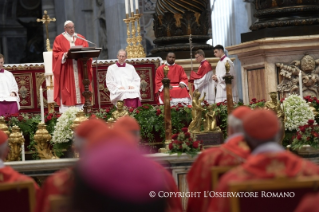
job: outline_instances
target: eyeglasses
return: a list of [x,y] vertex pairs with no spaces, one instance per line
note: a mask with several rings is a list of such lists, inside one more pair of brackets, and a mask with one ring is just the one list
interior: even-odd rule
[[76,27],[72,26],[74,27],[65,27],[69,29],[74,29]]

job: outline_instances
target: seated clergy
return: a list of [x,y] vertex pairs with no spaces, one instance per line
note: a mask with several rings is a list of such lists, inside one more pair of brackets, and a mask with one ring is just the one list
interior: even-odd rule
[[18,86],[14,77],[12,73],[8,71],[3,69],[4,61],[4,57],[1,53],[0,56],[0,116],[10,115],[16,113],[18,113],[20,107],[19,103],[20,99],[18,93]]
[[[187,179],[189,187],[189,192],[201,192],[203,195],[205,191],[210,191],[212,187],[212,173],[211,169],[215,166],[236,166],[245,162],[250,154],[249,148],[244,140],[243,133],[242,122],[243,118],[253,111],[245,106],[240,106],[235,109],[228,117],[227,125],[228,129],[228,137],[225,141],[224,144],[219,147],[215,147],[205,150],[201,153],[193,164],[187,175]],[[202,195],[198,197],[189,197],[188,201],[187,212],[206,211],[208,207],[209,199]]]
[[170,52],[167,55],[165,64],[160,66],[156,71],[156,75],[155,80],[156,85],[155,92],[160,94],[159,95],[159,103],[163,105],[164,99],[164,88],[162,82],[163,77],[164,79],[164,67],[168,66],[169,70],[167,76],[170,80],[170,93],[171,105],[176,105],[179,103],[183,103],[187,104],[187,105],[191,103],[191,98],[188,92],[188,78],[184,70],[180,65],[176,64],[175,63],[175,53]]
[[[281,136],[281,125],[275,113],[271,111],[262,109],[257,109],[248,114],[243,120],[243,129],[245,140],[252,151],[250,157],[248,157],[245,163],[231,170],[222,176],[220,182],[214,192],[229,192],[229,183],[234,182],[245,182],[260,179],[289,178],[308,176],[319,176],[319,167],[315,164],[307,160],[301,158],[285,150],[279,143]],[[225,197],[221,198],[211,198],[208,210],[206,211],[218,211],[223,212],[230,211],[230,198]]]
[[24,182],[33,182],[36,193],[36,197],[39,197],[40,191],[40,189],[36,182],[30,177],[24,175],[17,172],[9,166],[5,166],[4,163],[5,158],[6,158],[9,151],[8,141],[8,137],[7,136],[4,132],[0,130],[0,184],[5,183]]

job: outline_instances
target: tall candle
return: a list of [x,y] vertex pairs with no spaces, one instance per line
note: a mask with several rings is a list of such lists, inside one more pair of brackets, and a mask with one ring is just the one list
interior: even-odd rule
[[300,97],[303,98],[302,84],[302,74],[300,70],[299,75],[299,85]]
[[41,111],[41,122],[45,123],[44,120],[44,112],[43,97],[43,90],[41,86],[40,88],[40,97]]
[[21,153],[22,157],[22,161],[25,161],[25,150],[24,143],[22,143],[21,148],[22,149]]
[[130,8],[131,6],[130,10],[131,8],[131,13],[134,13],[133,0],[130,0]]
[[138,0],[135,0],[135,10],[138,10],[139,8]]
[[125,8],[126,14],[129,14],[129,4],[128,0],[125,0]]

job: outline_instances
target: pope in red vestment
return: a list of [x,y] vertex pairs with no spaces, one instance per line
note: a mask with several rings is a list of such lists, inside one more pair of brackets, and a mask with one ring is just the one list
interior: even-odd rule
[[[249,148],[244,140],[243,135],[238,125],[241,125],[241,119],[246,115],[251,112],[250,108],[243,106],[236,108],[228,118],[228,123],[229,132],[234,134],[230,135],[223,145],[219,147],[211,148],[206,150],[202,152],[193,164],[190,170],[187,175],[187,179],[190,192],[201,192],[201,195],[198,197],[191,197],[188,199],[187,212],[198,212],[207,211],[208,205],[210,199],[204,196],[204,191],[212,191],[212,173],[211,168],[215,166],[235,166],[243,163],[250,154]],[[232,120],[236,119],[236,121]]]
[[[219,184],[215,191],[218,192],[225,192],[229,191],[228,186],[230,182],[241,182],[259,179],[268,179],[282,177],[292,178],[298,176],[310,176],[319,175],[319,167],[311,162],[303,159],[283,149],[283,147],[278,144],[279,136],[281,132],[279,122],[275,114],[271,111],[260,109],[252,112],[245,117],[243,121],[243,127],[245,135],[245,140],[252,150],[251,156],[247,159],[245,163],[235,168],[223,175]],[[213,211],[226,212],[230,211],[230,198],[211,198],[208,210],[206,211]]]
[[173,53],[168,53],[166,58],[167,62],[163,65],[160,66],[156,71],[155,81],[156,87],[154,92],[159,93],[159,101],[162,105],[163,104],[164,98],[163,85],[162,80],[164,77],[164,67],[168,66],[169,70],[167,76],[170,80],[170,93],[171,105],[175,105],[179,103],[191,104],[191,99],[188,90],[188,78],[182,66],[175,64],[175,54]]
[[[74,37],[74,35],[81,38],[85,37],[74,32],[74,25],[72,21],[67,21],[65,25],[65,32],[57,36],[54,42],[53,47],[53,61],[54,87],[54,100],[58,105],[71,106],[80,105],[84,104],[85,98],[81,95],[84,90],[84,86],[82,82],[84,76],[83,73],[83,64],[81,60],[67,59],[67,53],[69,49],[73,46],[79,46],[88,47],[88,43],[85,41],[78,38]],[[92,70],[91,66],[92,62],[91,58],[87,63],[87,67],[88,77],[91,82],[92,79]]]

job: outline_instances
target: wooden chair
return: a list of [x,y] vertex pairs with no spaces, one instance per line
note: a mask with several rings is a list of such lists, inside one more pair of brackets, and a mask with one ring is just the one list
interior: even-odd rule
[[35,208],[35,202],[36,204],[35,195],[35,191],[34,184],[31,180],[30,182],[23,182],[5,183],[1,183],[0,186],[1,212],[10,212],[14,211],[29,212],[33,212]]
[[50,197],[49,195],[50,208],[50,212],[66,212],[70,211],[70,197],[66,196],[58,195],[51,195]]
[[[319,176],[313,177],[302,177],[289,179],[289,178],[274,179],[264,180],[253,180],[245,182],[233,182],[229,183],[229,192],[254,192],[254,194],[258,193],[258,197],[231,197],[231,212],[245,212],[250,211],[267,212],[271,211],[271,212],[294,211],[305,194],[313,193],[318,191],[319,181]],[[277,197],[274,195],[280,195]]]
[[224,174],[230,170],[231,169],[235,167],[236,166],[215,166],[211,168],[212,178],[212,190],[214,190],[218,184],[220,179],[222,176]]

